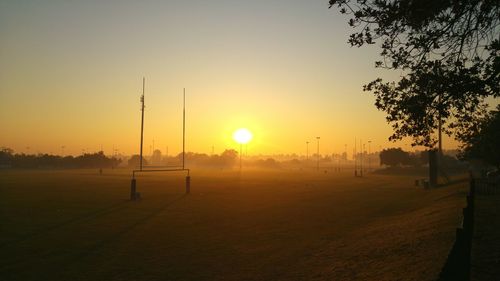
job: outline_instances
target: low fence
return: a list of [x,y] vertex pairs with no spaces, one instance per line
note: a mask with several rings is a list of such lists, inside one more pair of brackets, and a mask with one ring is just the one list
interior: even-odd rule
[[485,178],[487,179],[476,179],[475,182],[475,190],[476,194],[481,195],[486,195],[499,194],[500,192],[500,184],[498,184],[498,180],[490,179]]
[[469,281],[470,279],[471,249],[474,224],[474,199],[477,191],[476,188],[477,180],[471,179],[469,192],[467,196],[467,206],[463,210],[463,216],[461,224],[456,230],[456,238],[445,264],[441,272],[438,281]]
[[456,233],[456,240],[449,254],[446,262],[440,274],[438,281],[469,281],[471,274],[471,250],[474,228],[475,199],[476,195],[485,195],[500,194],[500,185],[498,179],[479,178],[481,179],[470,179],[470,189],[467,198],[467,205],[463,210],[463,218],[460,227],[457,228]]

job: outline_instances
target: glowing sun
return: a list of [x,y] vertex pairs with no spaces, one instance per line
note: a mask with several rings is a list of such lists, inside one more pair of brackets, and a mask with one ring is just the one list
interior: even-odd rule
[[252,140],[253,136],[251,132],[248,129],[244,128],[240,128],[233,133],[233,138],[237,143],[242,144],[246,144]]

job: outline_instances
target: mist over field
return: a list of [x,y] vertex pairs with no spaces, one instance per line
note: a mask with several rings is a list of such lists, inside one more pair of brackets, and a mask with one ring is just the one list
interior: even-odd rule
[[2,264],[0,271],[3,280],[66,280],[70,278],[85,280],[253,280],[432,280],[438,276],[454,238],[454,228],[458,222],[466,185],[456,184],[443,189],[425,190],[414,186],[412,176],[372,176],[364,178],[353,178],[350,172],[322,173],[281,169],[249,169],[242,172],[192,169],[191,194],[184,195],[184,173],[146,174],[137,176],[137,188],[143,199],[136,202],[128,201],[130,178],[129,170],[107,168],[101,176],[96,169],[58,171],[3,171],[0,176],[3,197],[0,241]]
[[482,0],[440,1],[386,0],[255,0],[179,1],[175,0],[3,1],[0,5],[0,281],[129,281],[248,280],[319,281],[342,280],[500,281],[500,16],[500,1]]

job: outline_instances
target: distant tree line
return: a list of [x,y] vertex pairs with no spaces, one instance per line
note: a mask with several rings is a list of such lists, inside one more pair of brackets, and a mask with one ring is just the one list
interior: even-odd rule
[[[416,153],[412,153],[405,151],[400,148],[389,148],[381,151],[379,157],[380,155],[380,164],[385,165],[391,167],[403,167],[401,166],[419,167],[424,166],[428,164],[428,151],[423,151]],[[456,167],[462,165],[458,159],[449,155],[442,155],[441,160],[444,165],[451,168]]]
[[[219,155],[219,154],[210,155],[202,153],[187,152],[185,155],[185,160],[187,165],[192,166],[202,166],[218,168],[226,168],[234,166],[237,162],[238,158],[238,152],[233,149],[226,149],[226,150]],[[153,165],[179,165],[182,163],[182,159],[183,155],[180,152],[178,155],[170,157],[162,157],[160,150],[155,150],[152,157],[150,157],[149,162],[143,155],[143,165],[146,166],[150,164]],[[140,165],[140,155],[133,155],[128,161],[128,167],[135,168]]]
[[13,150],[9,148],[0,148],[0,167],[5,168],[24,168],[28,169],[45,168],[110,168],[118,166],[122,160],[112,157],[106,157],[102,151],[95,153],[86,153],[82,155],[74,157],[72,156],[61,156],[45,154],[30,155],[22,153],[23,154],[15,154]]

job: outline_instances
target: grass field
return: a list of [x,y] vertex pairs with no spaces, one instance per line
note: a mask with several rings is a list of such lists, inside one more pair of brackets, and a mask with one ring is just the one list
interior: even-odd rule
[[241,176],[236,172],[191,171],[191,195],[184,195],[184,176],[180,174],[151,174],[138,176],[137,184],[143,198],[137,202],[129,202],[130,172],[123,170],[106,170],[100,177],[95,170],[72,170],[67,171],[0,171],[0,280],[265,280],[435,280],[453,243],[462,208],[465,204],[465,183],[429,190],[419,189],[413,185],[414,178],[405,176],[370,175],[364,178],[353,178],[350,173],[319,173],[299,171],[245,171]]

